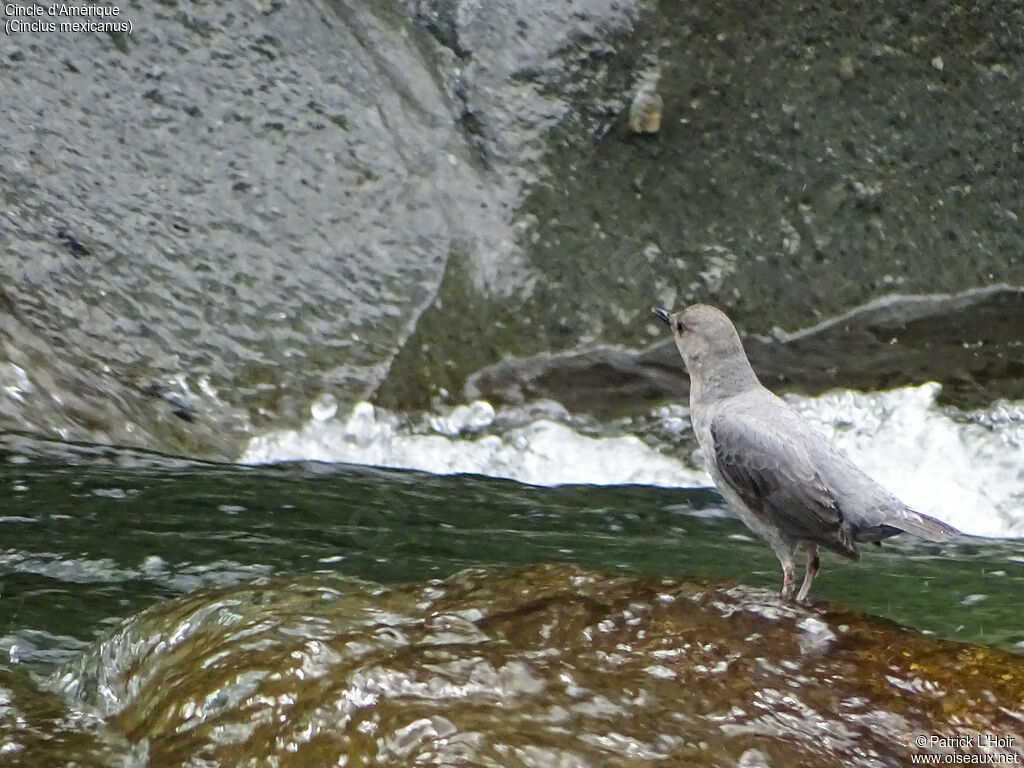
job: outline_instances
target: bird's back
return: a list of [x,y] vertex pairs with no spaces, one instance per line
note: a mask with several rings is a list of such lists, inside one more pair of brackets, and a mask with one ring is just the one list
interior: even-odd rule
[[848,456],[788,404],[763,387],[759,386],[709,403],[693,403],[692,415],[699,442],[709,461],[718,463],[716,481],[726,481],[748,506],[766,516],[789,537],[816,541],[845,554],[856,555],[854,541],[876,541],[906,530],[933,541],[948,540],[956,530],[909,508],[855,465]]

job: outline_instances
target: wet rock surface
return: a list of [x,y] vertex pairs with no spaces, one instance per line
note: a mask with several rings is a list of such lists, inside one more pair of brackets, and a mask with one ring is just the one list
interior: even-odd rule
[[[9,106],[0,174],[5,193],[3,289],[0,293],[0,380],[11,397],[0,397],[3,425],[52,437],[152,448],[191,456],[233,458],[245,429],[266,419],[299,420],[317,391],[333,390],[344,405],[369,395],[436,290],[456,240],[494,254],[508,238],[503,221],[493,215],[430,63],[422,57],[408,22],[388,3],[299,4],[222,2],[197,7],[127,2],[119,8],[136,29],[130,37],[46,34],[8,35],[0,97]],[[462,223],[472,209],[473,232],[467,237]]]
[[[435,301],[398,357],[376,397],[386,406],[425,404],[424,391],[458,393],[469,375],[501,359],[612,345],[638,350],[660,335],[647,307],[706,301],[720,305],[751,334],[808,327],[885,295],[947,293],[999,283],[1022,286],[1022,222],[1011,201],[1021,198],[1021,182],[1005,161],[1024,152],[1017,127],[1024,115],[1016,94],[1021,78],[1021,8],[997,12],[980,3],[935,12],[920,5],[878,10],[852,5],[823,9],[802,3],[757,8],[701,2],[634,7],[628,28],[607,25],[599,39],[585,11],[582,37],[566,29],[559,71],[553,65],[523,68],[513,79],[522,90],[558,94],[570,106],[547,131],[546,172],[530,185],[517,212],[529,263],[537,274],[522,300],[483,301],[458,263],[452,263]],[[640,80],[653,70],[665,105],[657,137],[637,136],[628,125],[629,101]],[[539,35],[524,11],[522,32],[471,54],[471,63],[507,56]],[[455,37],[461,24],[507,14],[510,10],[460,3],[423,3],[455,9]],[[484,106],[477,117],[486,128],[478,141],[500,145],[506,125]],[[495,92],[491,80],[475,81],[473,64],[467,67],[466,91]],[[472,327],[473,346],[437,342],[462,338]]]
[[108,768],[112,765],[118,765],[120,757],[130,751],[122,749],[112,749],[105,742],[101,721],[95,716],[78,711],[70,713],[63,699],[51,692],[40,692],[37,686],[24,671],[0,666],[0,762],[12,768],[31,768],[44,765],[54,765],[55,756],[59,755],[64,765],[82,766],[86,768]]
[[151,766],[208,762],[227,767],[271,761],[279,765],[708,765],[904,766],[914,753],[1024,756],[1024,661],[1017,655],[937,639],[823,604],[805,608],[782,603],[765,590],[669,580],[609,577],[568,567],[540,566],[511,571],[465,570],[445,580],[403,587],[386,587],[322,573],[197,594],[155,606],[132,618],[54,677],[54,686],[79,706],[102,716],[127,750],[144,743]]
[[[235,458],[251,430],[300,424],[318,395],[332,393],[342,410],[367,396],[398,411],[428,407],[435,398],[458,400],[469,376],[500,361],[607,345],[642,351],[658,337],[646,308],[705,300],[721,304],[751,334],[808,327],[880,296],[1023,284],[1020,159],[1022,9],[970,3],[936,11],[922,6],[817,8],[675,3],[412,0],[381,2],[254,3],[225,0],[200,7],[124,2],[120,14],[134,23],[133,35],[9,35],[0,98],[7,107],[0,176],[5,196],[0,334],[0,426],[52,438],[119,444],[205,458]],[[663,103],[658,134],[636,135],[629,127],[629,101],[647,78],[656,78]],[[939,357],[942,379],[977,378],[986,397],[989,372]],[[837,368],[834,383],[851,386],[835,356],[814,356],[814,367]],[[921,326],[921,343],[943,346],[935,328]]]

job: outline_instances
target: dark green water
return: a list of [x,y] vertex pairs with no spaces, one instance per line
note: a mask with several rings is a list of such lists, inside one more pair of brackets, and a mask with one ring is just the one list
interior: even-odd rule
[[[120,620],[160,600],[208,586],[232,585],[266,575],[327,569],[385,584],[445,577],[468,566],[508,566],[544,562],[572,563],[603,572],[706,578],[775,588],[779,580],[778,565],[768,548],[750,538],[741,524],[722,512],[722,501],[714,491],[670,490],[641,487],[583,487],[537,488],[508,481],[469,476],[439,477],[420,473],[313,464],[249,467],[188,464],[117,453],[64,460],[9,458],[0,471],[0,648],[9,659],[44,673]],[[904,538],[866,551],[859,565],[827,556],[813,596],[948,637],[1020,652],[1024,649],[1024,548],[1019,542],[965,538],[942,548]]]

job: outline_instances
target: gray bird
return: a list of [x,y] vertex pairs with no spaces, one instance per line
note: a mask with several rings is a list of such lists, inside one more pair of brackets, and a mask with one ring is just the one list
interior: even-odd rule
[[851,559],[859,559],[857,542],[877,542],[906,531],[933,542],[944,542],[961,533],[955,528],[909,508],[853,464],[848,457],[785,402],[761,385],[748,361],[735,327],[724,313],[709,305],[695,304],[673,315],[662,309],[651,310],[672,328],[676,343],[690,377],[690,414],[693,428],[716,486],[752,531],[769,544],[781,563],[783,574],[781,597],[791,600],[795,587],[794,553],[802,545],[806,553],[806,571],[796,601],[805,601],[820,564],[818,552],[819,545]]

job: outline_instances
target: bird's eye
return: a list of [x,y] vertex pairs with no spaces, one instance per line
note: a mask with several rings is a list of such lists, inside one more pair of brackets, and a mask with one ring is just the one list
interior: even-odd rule
[[686,327],[685,326],[682,321],[677,321],[676,324],[676,331],[679,333],[683,333]]

